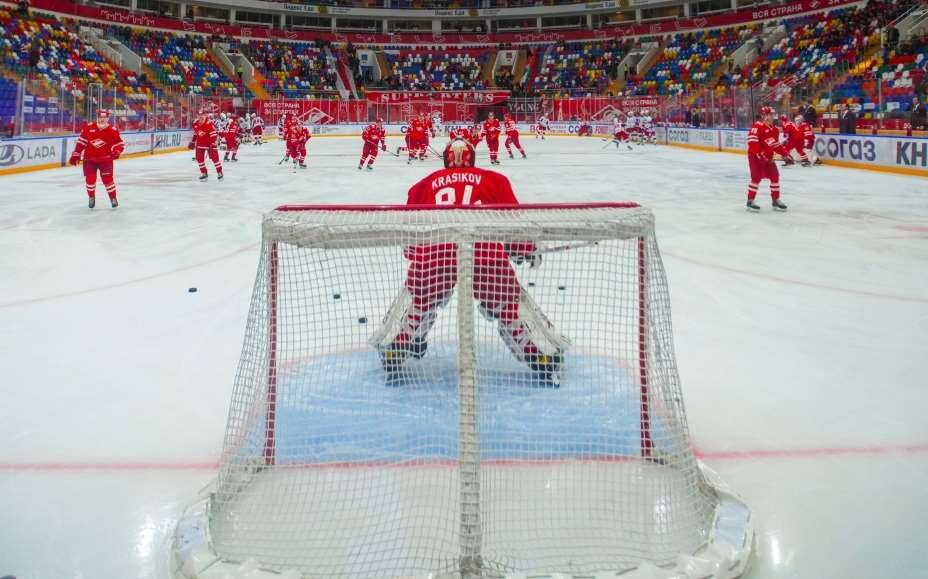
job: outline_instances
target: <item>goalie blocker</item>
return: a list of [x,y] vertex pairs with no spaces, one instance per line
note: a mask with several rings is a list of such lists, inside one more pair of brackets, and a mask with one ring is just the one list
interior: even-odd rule
[[[541,264],[541,256],[535,244],[530,242],[509,243],[479,242],[474,245],[474,273],[473,296],[478,302],[478,309],[486,319],[497,322],[500,336],[515,358],[526,365],[544,382],[557,386],[564,352],[570,344],[569,339],[558,333],[539,307],[521,287],[509,259],[522,263],[527,261],[534,267]],[[385,316],[381,328],[371,337],[371,343],[378,349],[389,384],[395,384],[403,377],[403,366],[409,358],[421,358],[427,353],[429,332],[442,309],[449,301],[457,280],[457,247],[451,243],[417,245],[405,248],[404,256],[410,261],[404,286]],[[498,173],[476,168],[473,147],[461,138],[448,143],[443,155],[445,169],[434,172],[411,187],[408,193],[407,205],[464,206],[469,205],[519,204],[508,178]]]

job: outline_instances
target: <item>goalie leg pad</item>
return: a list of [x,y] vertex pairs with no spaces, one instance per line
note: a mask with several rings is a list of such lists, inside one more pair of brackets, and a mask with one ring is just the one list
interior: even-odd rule
[[558,332],[529,294],[522,290],[517,304],[513,307],[508,307],[500,313],[498,330],[501,337],[516,358],[523,363],[531,364],[539,356],[559,356],[571,346],[570,339]]

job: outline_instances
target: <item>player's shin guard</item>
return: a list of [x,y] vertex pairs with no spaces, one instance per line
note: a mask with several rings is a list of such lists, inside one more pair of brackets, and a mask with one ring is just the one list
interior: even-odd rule
[[772,201],[777,201],[780,197],[780,185],[777,181],[776,183],[771,183],[770,188]]
[[116,200],[116,186],[112,174],[107,175],[102,175],[101,179],[104,185],[108,196],[111,201]]
[[91,175],[85,175],[85,188],[89,199],[93,199],[95,197],[96,181],[96,175],[95,174]]
[[563,359],[564,352],[570,347],[571,343],[567,337],[559,333],[526,291],[521,291],[518,303],[505,306],[499,311],[492,311],[486,308],[484,304],[480,304],[479,310],[486,318],[499,320],[498,331],[501,337],[516,359],[524,363],[546,381],[558,382],[558,375]]

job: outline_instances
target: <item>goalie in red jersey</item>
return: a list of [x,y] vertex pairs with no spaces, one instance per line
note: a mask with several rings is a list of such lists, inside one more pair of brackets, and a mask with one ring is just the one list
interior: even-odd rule
[[113,172],[113,161],[119,158],[125,148],[118,129],[110,124],[108,111],[102,109],[98,112],[96,122],[87,123],[81,130],[74,150],[69,159],[69,163],[75,167],[80,161],[83,154],[83,169],[89,209],[93,209],[95,205],[96,178],[98,171],[113,208],[118,207],[118,203]]
[[[529,295],[521,287],[510,260],[518,264],[527,262],[534,268],[541,264],[541,255],[534,243],[481,241],[474,244],[473,293],[482,316],[498,324],[499,334],[516,359],[525,364],[544,382],[557,386],[564,352],[570,344],[567,338],[559,334]],[[448,303],[457,281],[457,246],[453,243],[429,243],[404,248],[404,255],[410,261],[404,288],[389,309],[378,332],[370,340],[378,350],[390,384],[395,384],[402,374],[402,369],[409,358],[420,359],[426,354],[428,333],[436,321],[440,309]],[[449,143],[443,154],[445,169],[434,172],[409,188],[407,205],[467,206],[472,205],[519,204],[509,181],[503,174],[474,167],[474,151],[468,143],[460,139]]]
[[755,202],[760,182],[765,179],[769,179],[773,210],[785,211],[787,207],[780,199],[780,188],[779,173],[774,160],[774,154],[786,155],[786,151],[779,143],[779,131],[773,126],[774,112],[769,106],[765,106],[760,109],[760,118],[752,127],[747,137],[750,180],[746,206],[749,211],[759,211],[759,207]]

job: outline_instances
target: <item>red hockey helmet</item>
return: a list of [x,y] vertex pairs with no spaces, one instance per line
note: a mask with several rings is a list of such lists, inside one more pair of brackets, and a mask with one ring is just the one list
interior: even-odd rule
[[445,168],[462,168],[475,166],[475,158],[474,151],[470,144],[461,139],[456,139],[448,144],[444,150],[443,159]]
[[768,106],[762,106],[759,111],[761,116],[773,115],[774,113],[772,108]]

